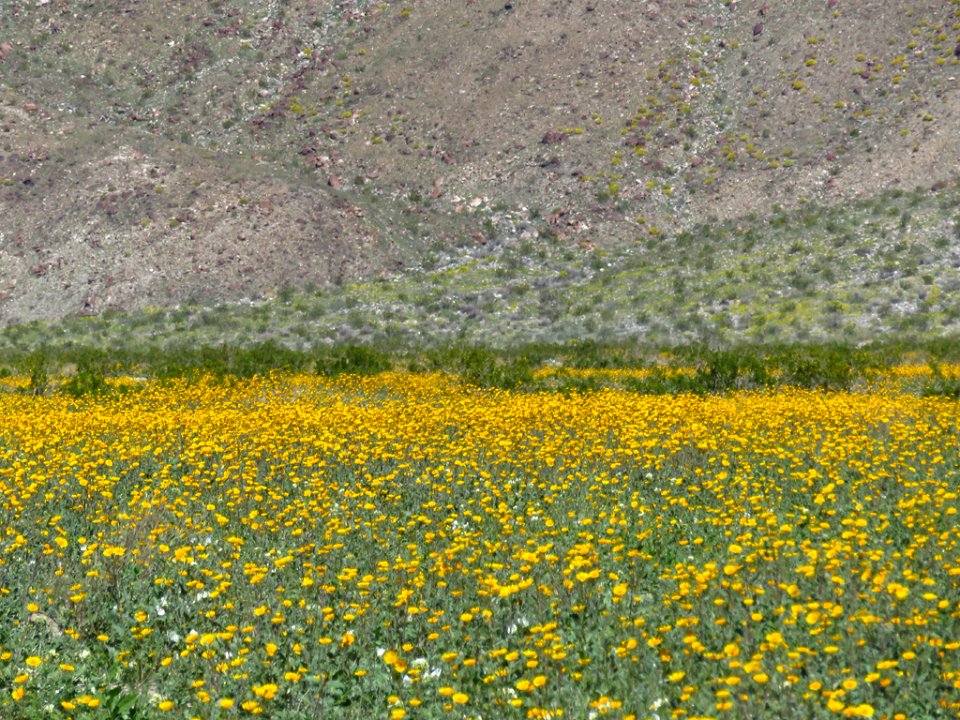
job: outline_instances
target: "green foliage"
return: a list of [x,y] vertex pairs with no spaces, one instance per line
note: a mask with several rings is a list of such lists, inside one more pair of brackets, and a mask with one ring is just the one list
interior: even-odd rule
[[394,361],[389,354],[367,345],[356,345],[352,344],[325,350],[320,352],[315,364],[315,369],[317,373],[328,375],[350,374],[371,375],[390,370],[394,365]]
[[851,389],[857,381],[864,381],[875,366],[866,353],[847,346],[835,345],[821,346],[796,347],[776,358],[784,373],[784,382],[804,388],[830,390],[844,390]]
[[28,388],[29,393],[33,395],[41,395],[45,394],[49,386],[50,360],[47,354],[44,350],[37,350],[27,356],[23,364],[23,368],[30,380]]
[[106,380],[106,375],[109,370],[109,364],[105,354],[94,350],[86,350],[77,359],[76,371],[62,384],[61,391],[76,398],[90,395],[98,396],[106,393],[111,389]]
[[697,369],[696,379],[699,383],[699,389],[708,392],[721,392],[732,390],[757,387],[769,384],[769,377],[763,360],[755,354],[736,350],[714,350],[706,353]]
[[249,348],[237,348],[229,350],[225,354],[225,359],[229,373],[241,377],[250,377],[274,371],[290,371],[302,369],[304,361],[303,354],[282,346],[274,340],[269,340],[264,342],[258,343]]
[[529,383],[532,379],[532,365],[529,357],[521,352],[517,353],[499,352],[487,347],[450,345],[426,352],[426,367],[431,370],[440,370],[456,374],[469,383],[484,387],[513,388]]
[[947,377],[943,372],[939,364],[932,359],[928,364],[931,370],[933,376],[930,380],[926,381],[922,387],[921,391],[924,396],[944,396],[956,399],[960,399],[960,377]]
[[204,375],[209,374],[219,378],[232,377],[250,377],[279,370],[290,371],[304,370],[308,357],[303,353],[287,348],[272,340],[245,346],[230,345],[225,342],[218,346],[203,346],[195,349],[179,346],[169,351],[153,350],[139,356],[142,365],[155,376],[167,378]]
[[[30,379],[25,392],[42,395],[56,390],[75,397],[94,396],[116,391],[113,378],[124,375],[164,378],[244,378],[276,372],[313,372],[330,376],[344,374],[370,375],[394,369],[447,372],[477,386],[531,390],[553,389],[586,391],[612,385],[652,394],[688,393],[713,394],[783,385],[826,390],[847,390],[870,385],[879,369],[899,363],[906,357],[930,361],[934,376],[927,384],[914,383],[911,390],[928,394],[952,395],[955,382],[938,371],[941,363],[960,363],[960,338],[944,337],[928,342],[888,342],[862,347],[845,344],[738,345],[713,348],[698,344],[664,349],[636,343],[587,340],[564,343],[533,343],[504,349],[476,344],[448,344],[421,348],[386,339],[379,342],[341,344],[309,350],[293,350],[273,340],[246,345],[147,347],[106,351],[88,346],[39,350],[26,354],[0,356],[11,367]],[[603,378],[561,373],[541,376],[536,372],[547,367],[606,370],[652,368],[646,375],[611,375]]]

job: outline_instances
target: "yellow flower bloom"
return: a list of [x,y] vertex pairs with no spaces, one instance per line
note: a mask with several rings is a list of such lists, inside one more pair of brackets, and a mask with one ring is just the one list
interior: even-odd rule
[[260,703],[254,700],[247,700],[242,703],[241,706],[242,709],[251,714],[259,714],[263,713],[263,708]]
[[397,652],[391,649],[392,650],[386,650],[382,656],[383,662],[387,664],[392,666],[399,660],[399,656]]
[[262,685],[253,685],[251,689],[256,696],[268,700],[273,699],[279,690],[279,687],[273,683],[267,683]]

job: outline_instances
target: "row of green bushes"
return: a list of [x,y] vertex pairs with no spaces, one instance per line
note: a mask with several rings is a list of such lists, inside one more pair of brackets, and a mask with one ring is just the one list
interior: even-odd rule
[[[655,367],[648,377],[618,380],[619,385],[641,392],[660,393],[692,392],[702,394],[785,385],[828,390],[852,389],[870,382],[880,370],[909,357],[925,359],[933,368],[932,377],[917,388],[922,393],[960,396],[960,383],[939,371],[940,363],[960,362],[960,337],[906,347],[892,343],[863,347],[838,344],[773,346],[749,345],[724,349],[694,346],[664,350],[632,344],[608,345],[592,342],[561,344],[535,344],[509,349],[456,345],[420,349],[363,345],[342,345],[297,352],[271,341],[245,346],[189,347],[105,350],[88,347],[45,349],[0,357],[0,374],[21,374],[29,377],[29,392],[41,395],[51,390],[51,377],[66,376],[57,391],[77,396],[103,393],[111,390],[107,378],[127,374],[166,378],[212,375],[219,378],[249,377],[274,371],[309,372],[331,376],[342,374],[373,374],[393,369],[449,372],[481,387],[575,390],[595,389],[610,383],[610,379],[556,375],[545,379],[535,375],[544,366],[605,369]],[[662,365],[666,353],[669,367],[691,367],[692,373],[674,374]]]

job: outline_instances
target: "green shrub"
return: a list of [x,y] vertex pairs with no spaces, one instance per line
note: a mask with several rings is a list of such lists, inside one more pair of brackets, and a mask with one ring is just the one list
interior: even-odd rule
[[333,348],[320,354],[315,363],[315,369],[317,373],[325,375],[353,374],[370,375],[387,371],[393,368],[393,361],[389,355],[367,345],[347,345]]
[[75,358],[76,370],[61,386],[61,391],[74,397],[93,396],[105,395],[110,389],[105,377],[110,369],[110,361],[104,352],[88,348],[84,348],[78,352]]
[[436,349],[426,352],[426,369],[446,371],[457,375],[467,382],[482,387],[516,388],[533,381],[531,360],[527,354],[522,352],[511,354],[480,346],[468,346],[452,345]]
[[44,350],[39,350],[31,353],[26,357],[23,367],[25,374],[29,376],[30,380],[28,388],[28,392],[33,395],[42,395],[46,393],[49,385],[49,375],[51,367],[51,362],[48,353]]
[[698,368],[695,378],[699,382],[701,390],[708,392],[720,392],[764,386],[770,383],[764,361],[755,354],[734,350],[712,351],[707,354],[705,364]]
[[847,390],[852,388],[856,382],[864,380],[874,364],[866,353],[850,347],[841,345],[797,347],[782,355],[778,359],[784,374],[783,382],[805,388],[828,390]]
[[946,377],[942,371],[939,364],[932,359],[928,364],[931,370],[933,378],[925,382],[921,390],[922,395],[927,397],[934,396],[943,396],[956,399],[960,399],[960,378]]

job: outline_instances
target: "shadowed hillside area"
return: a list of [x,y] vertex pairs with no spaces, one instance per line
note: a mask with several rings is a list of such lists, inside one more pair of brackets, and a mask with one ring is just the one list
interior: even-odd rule
[[[718,0],[316,1],[311,0],[3,1],[0,5],[0,324],[94,315],[92,340],[177,329],[187,337],[208,327],[301,347],[319,340],[419,339],[431,333],[481,342],[643,337],[665,342],[721,338],[793,340],[954,331],[960,318],[960,194],[956,184],[960,165],[960,2],[874,0]],[[116,310],[137,312],[118,325]]]

